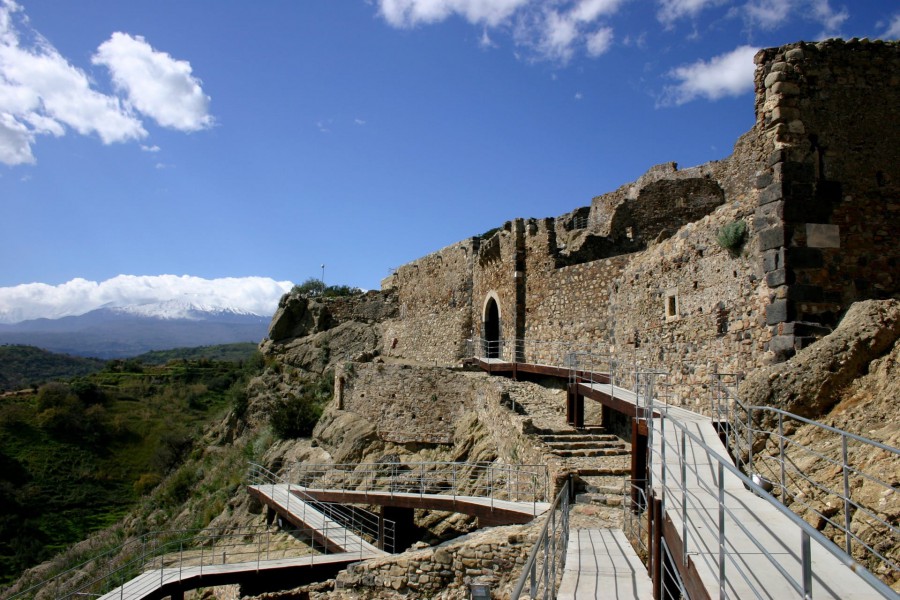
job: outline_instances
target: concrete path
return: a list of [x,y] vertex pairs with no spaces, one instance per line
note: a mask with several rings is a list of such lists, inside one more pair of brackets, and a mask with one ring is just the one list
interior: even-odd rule
[[238,582],[243,574],[254,573],[266,574],[266,572],[301,567],[313,568],[318,565],[340,565],[376,557],[384,554],[362,554],[354,552],[323,555],[312,555],[301,557],[214,565],[174,567],[148,571],[100,597],[100,600],[143,600],[149,596],[157,597],[159,592],[165,588],[177,589],[183,591],[202,586],[205,580],[215,579],[219,582],[230,580]]
[[652,582],[644,566],[621,529],[582,529],[570,531],[566,555],[566,565],[557,598],[561,600],[584,600],[598,598],[648,600],[652,599]]

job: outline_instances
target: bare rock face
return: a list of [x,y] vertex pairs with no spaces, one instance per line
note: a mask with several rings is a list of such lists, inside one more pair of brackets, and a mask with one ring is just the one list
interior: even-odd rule
[[385,446],[378,436],[376,426],[369,421],[352,412],[336,409],[333,402],[323,415],[314,430],[313,437],[322,446],[328,449],[333,458],[334,464],[364,462],[366,458],[376,454],[383,453]]
[[834,332],[799,352],[786,362],[756,371],[741,385],[741,396],[747,404],[773,406],[810,418],[820,418],[839,402],[843,391],[855,380],[868,372],[870,363],[888,353],[900,337],[900,300],[871,300],[853,304]]
[[271,341],[278,341],[307,336],[313,333],[324,331],[330,328],[332,324],[332,320],[330,312],[324,304],[298,294],[287,294],[281,298],[278,307],[270,325],[268,336]]

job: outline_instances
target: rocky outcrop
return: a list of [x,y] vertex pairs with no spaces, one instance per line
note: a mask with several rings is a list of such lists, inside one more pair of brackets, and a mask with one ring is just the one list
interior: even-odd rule
[[753,372],[741,386],[741,396],[747,404],[773,406],[810,418],[820,418],[840,401],[842,394],[851,383],[868,371],[870,363],[888,353],[900,337],[900,300],[872,300],[853,304],[834,332],[799,352],[788,361]]

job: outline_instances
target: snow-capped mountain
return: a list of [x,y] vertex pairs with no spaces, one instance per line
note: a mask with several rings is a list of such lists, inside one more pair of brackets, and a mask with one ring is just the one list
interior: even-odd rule
[[170,300],[166,301],[112,308],[110,310],[119,314],[169,320],[174,319],[201,320],[207,320],[211,318],[248,317],[261,317],[266,315],[259,315],[245,309],[222,305],[213,305],[188,302],[183,300]]
[[41,318],[10,324],[0,324],[0,344],[26,344],[61,353],[102,358],[122,358],[137,355],[152,350],[213,345],[240,342],[260,342],[266,335],[271,315],[259,315],[240,308],[204,305],[178,300],[97,309],[81,315],[52,319]]

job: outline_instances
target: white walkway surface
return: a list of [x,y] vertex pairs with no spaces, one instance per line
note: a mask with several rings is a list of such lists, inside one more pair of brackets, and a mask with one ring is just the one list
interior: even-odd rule
[[652,582],[644,566],[621,529],[582,529],[570,531],[564,574],[557,597],[561,600],[584,600],[598,598],[648,600],[652,599]]

